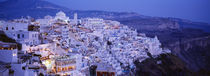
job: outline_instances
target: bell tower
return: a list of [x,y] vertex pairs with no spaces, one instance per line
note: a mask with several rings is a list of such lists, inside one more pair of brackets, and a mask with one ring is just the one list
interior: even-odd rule
[[78,22],[78,18],[77,13],[74,13],[74,22],[77,26]]

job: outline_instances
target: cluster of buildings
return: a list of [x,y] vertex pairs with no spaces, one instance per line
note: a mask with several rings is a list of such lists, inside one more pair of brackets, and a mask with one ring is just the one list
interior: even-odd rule
[[[116,21],[106,20],[98,18],[86,18],[78,19],[75,13],[73,19],[68,18],[65,13],[61,11],[57,13],[55,17],[50,16],[46,16],[42,19],[34,19],[29,17],[27,18],[16,19],[8,21],[0,21],[0,30],[3,31],[9,37],[15,40],[22,45],[21,51],[17,49],[17,44],[11,43],[0,42],[0,53],[3,57],[0,58],[0,61],[11,66],[8,70],[1,73],[2,74],[8,74],[4,72],[9,72],[9,74],[24,76],[33,75],[54,75],[87,76],[104,76],[133,75],[135,68],[134,61],[138,61],[141,62],[146,59],[150,57],[156,57],[163,53],[170,53],[170,50],[160,48],[161,44],[157,37],[153,38],[146,37],[145,34],[139,33],[134,29],[131,28]],[[0,64],[3,66],[8,66],[6,65]]]

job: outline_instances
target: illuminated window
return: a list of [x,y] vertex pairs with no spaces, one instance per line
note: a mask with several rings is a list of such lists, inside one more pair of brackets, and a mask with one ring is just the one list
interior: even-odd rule
[[75,66],[72,66],[72,69],[76,69]]
[[57,68],[59,69],[56,71],[60,72],[61,70],[61,68]]
[[72,69],[71,65],[69,68],[68,66],[68,70],[71,70]]
[[65,71],[68,71],[68,67],[65,67]]
[[65,71],[65,68],[62,68],[62,71]]

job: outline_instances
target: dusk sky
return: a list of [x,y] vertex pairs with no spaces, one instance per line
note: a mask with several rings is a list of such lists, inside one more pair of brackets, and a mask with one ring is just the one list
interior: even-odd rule
[[68,7],[71,9],[86,10],[96,10],[115,11],[119,11],[132,12],[136,12],[140,14],[151,16],[169,17],[173,17],[187,19],[195,21],[207,22],[210,23],[210,0],[46,0],[52,2],[54,2],[53,3]]
[[52,3],[67,7],[71,9],[80,10],[101,10],[108,11],[127,12],[136,12],[140,14],[149,16],[168,17],[173,17],[191,20],[194,21],[206,22],[210,23],[210,0],[45,0],[52,2]]

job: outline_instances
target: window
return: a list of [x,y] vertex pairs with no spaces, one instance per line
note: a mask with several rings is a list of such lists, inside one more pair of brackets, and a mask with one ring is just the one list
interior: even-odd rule
[[22,70],[25,70],[25,67],[22,67]]
[[8,27],[6,27],[6,30],[8,30]]
[[12,30],[14,30],[14,27],[12,27]]
[[22,34],[22,38],[24,38],[24,34]]
[[20,38],[20,34],[18,34],[17,36],[18,40]]

